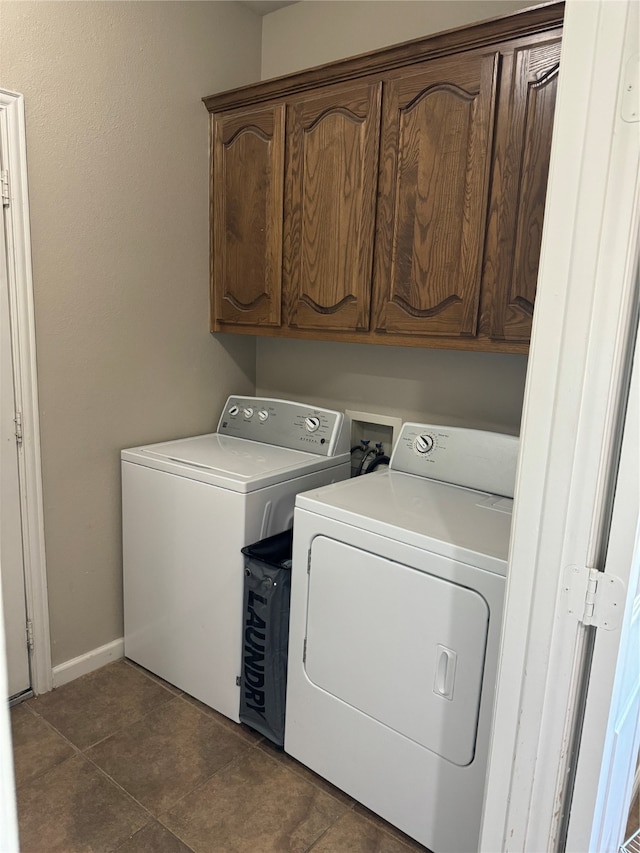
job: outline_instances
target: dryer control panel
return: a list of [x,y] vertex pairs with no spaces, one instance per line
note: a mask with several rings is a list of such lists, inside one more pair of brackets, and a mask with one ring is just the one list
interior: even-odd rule
[[519,442],[518,437],[501,433],[440,425],[405,423],[394,449],[390,464],[391,469],[481,491],[512,498],[514,491]]
[[222,434],[290,449],[299,450],[325,456],[331,456],[349,452],[349,427],[348,420],[343,413],[295,402],[266,398],[232,396],[228,398],[220,418],[217,431]]

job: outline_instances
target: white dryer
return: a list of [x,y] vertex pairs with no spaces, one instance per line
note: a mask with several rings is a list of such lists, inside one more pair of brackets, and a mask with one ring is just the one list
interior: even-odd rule
[[299,492],[350,476],[349,429],[342,413],[288,401],[231,396],[225,405],[216,433],[122,451],[124,602],[124,655],[232,719],[238,722],[242,643],[242,603],[244,568],[241,547],[291,527],[295,496]]
[[295,511],[285,750],[350,795],[437,853],[477,850],[500,635],[518,438],[488,432],[405,423],[388,469],[298,495]]

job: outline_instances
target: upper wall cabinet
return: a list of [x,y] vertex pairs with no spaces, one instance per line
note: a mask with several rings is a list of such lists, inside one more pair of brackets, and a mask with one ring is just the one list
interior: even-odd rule
[[485,298],[485,317],[488,334],[495,340],[527,342],[530,338],[538,269],[560,58],[560,40],[556,39],[533,46],[519,47],[505,56],[503,76],[508,85],[503,88],[500,122],[495,142],[493,191],[487,233],[486,257],[483,283]]
[[283,271],[283,284],[286,326],[299,329],[358,331],[369,329],[371,281],[375,218],[381,95],[382,85],[379,81],[346,88],[333,86],[311,92],[294,100],[288,108]]
[[485,217],[488,197],[498,56],[497,52],[434,60],[409,73],[404,72],[386,81],[383,116],[381,172],[376,249],[375,306],[374,331],[416,335],[474,336],[476,331],[482,267]]
[[207,98],[211,119],[211,330],[320,339],[526,353],[534,305],[560,53],[563,4],[553,4]]
[[215,225],[211,234],[213,292],[213,315],[219,324],[280,326],[281,316],[281,282],[285,109],[282,104],[243,111],[236,111],[215,117],[212,125],[211,220]]

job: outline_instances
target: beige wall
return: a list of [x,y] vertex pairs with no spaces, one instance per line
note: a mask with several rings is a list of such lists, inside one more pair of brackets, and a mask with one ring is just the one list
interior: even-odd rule
[[[290,340],[264,338],[257,342],[257,391],[275,396],[312,398],[330,406],[399,415],[406,419],[421,419],[517,430],[520,422],[527,357],[361,345],[306,343]],[[272,77],[479,20],[513,12],[532,4],[507,0],[432,0],[379,2],[340,0],[306,0],[266,16],[263,23],[262,78]]]
[[263,24],[262,53],[262,79],[290,73],[299,70],[478,21],[512,13],[536,4],[520,0],[304,0],[265,16]]
[[[263,339],[252,338],[208,334],[207,115],[200,97],[249,82],[260,77],[261,18],[235,2],[37,2],[0,1],[0,86],[24,93],[26,104],[48,579],[54,666],[122,636],[119,450],[125,446],[211,430],[224,399],[230,391],[259,393],[312,399],[327,405],[517,429],[527,360],[522,357]],[[274,76],[518,8],[519,2],[318,2],[307,0],[262,18],[262,77]]]
[[211,430],[227,393],[254,391],[255,347],[251,338],[212,337],[208,331],[208,201],[207,114],[200,97],[259,79],[261,18],[234,2],[0,2],[0,86],[25,94],[26,108],[45,511],[45,532],[54,666],[122,636],[119,449],[141,443]]
[[463,352],[279,339],[266,339],[258,344],[259,393],[271,396],[313,401],[323,406],[400,416],[405,420],[421,420],[518,432],[521,414],[526,357],[486,353],[472,354]]

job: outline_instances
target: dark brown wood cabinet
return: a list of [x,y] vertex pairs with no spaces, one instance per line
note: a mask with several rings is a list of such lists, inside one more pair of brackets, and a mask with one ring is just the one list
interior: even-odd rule
[[378,81],[348,87],[332,86],[299,97],[288,107],[283,270],[283,286],[285,309],[284,324],[294,329],[357,331],[369,329],[371,282],[375,219],[381,94],[382,84]]
[[382,162],[376,243],[375,303],[374,332],[419,335],[472,336],[476,333],[482,266],[485,218],[488,198],[496,86],[499,54],[492,52],[433,60],[408,73],[396,74],[386,82],[382,134]]
[[243,110],[212,116],[211,222],[215,223],[211,235],[212,299],[212,322],[214,331],[227,330],[227,326],[279,326],[281,321],[282,241],[285,107],[281,104],[247,110]]
[[563,4],[557,3],[204,99],[211,114],[212,179],[211,212],[212,330],[320,339],[507,352],[527,352],[535,295],[559,62]]
[[519,45],[504,56],[501,112],[494,149],[493,189],[488,222],[483,285],[485,299],[483,307],[484,331],[495,341],[527,342],[530,338],[537,279],[560,57],[560,38],[532,45]]

